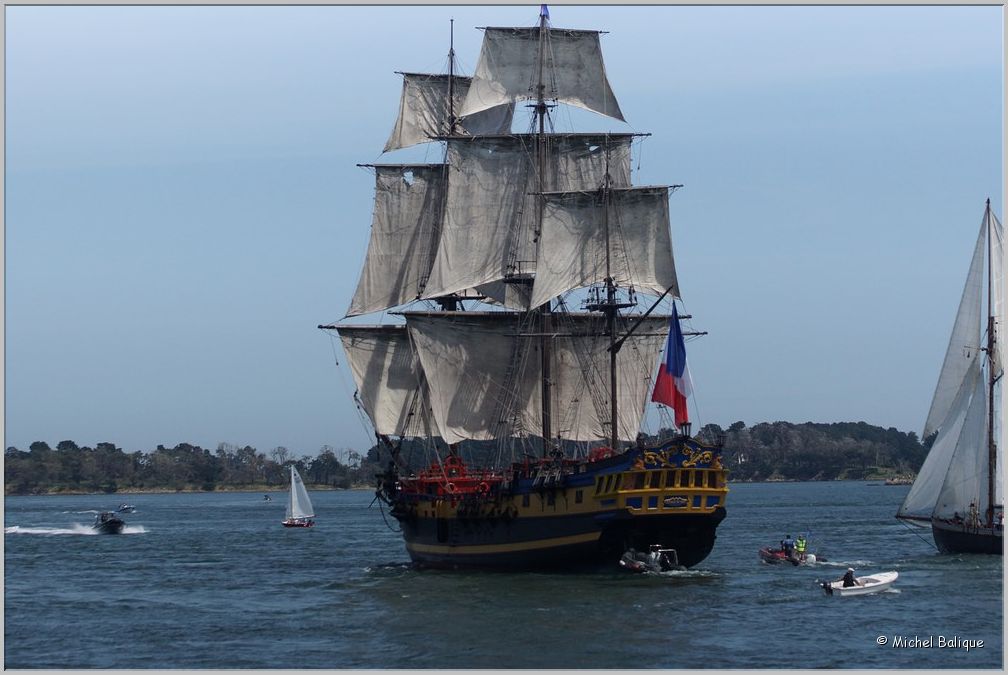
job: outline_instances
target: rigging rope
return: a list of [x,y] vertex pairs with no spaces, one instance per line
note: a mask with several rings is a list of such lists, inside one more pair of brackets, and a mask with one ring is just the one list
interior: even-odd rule
[[905,522],[904,520],[898,519],[901,525],[909,529],[917,536],[934,548],[935,550],[939,550],[936,544],[924,537],[918,532],[918,528]]

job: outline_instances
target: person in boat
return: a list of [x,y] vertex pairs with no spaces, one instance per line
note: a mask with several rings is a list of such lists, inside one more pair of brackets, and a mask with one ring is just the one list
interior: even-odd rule
[[781,543],[781,549],[787,557],[791,557],[794,549],[795,544],[792,539],[790,534],[787,534],[785,538]]
[[846,572],[842,579],[843,587],[848,587],[859,586],[863,584],[855,577],[853,568],[849,567]]
[[978,509],[975,502],[971,502],[969,506],[968,519],[968,523],[969,527],[975,529],[979,528],[980,522]]
[[660,544],[652,544],[649,551],[648,560],[649,564],[655,568],[661,568],[661,559]]
[[956,511],[953,516],[952,521],[955,525],[960,525],[964,522],[962,516]]
[[804,535],[799,535],[795,542],[795,551],[798,559],[804,561],[806,557],[807,542]]

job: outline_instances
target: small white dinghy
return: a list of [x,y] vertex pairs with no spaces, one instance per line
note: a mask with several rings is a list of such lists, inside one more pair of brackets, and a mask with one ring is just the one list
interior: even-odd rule
[[871,594],[887,590],[898,577],[898,573],[894,571],[883,572],[856,578],[857,585],[844,587],[842,579],[831,582],[821,582],[821,586],[827,595],[850,596]]

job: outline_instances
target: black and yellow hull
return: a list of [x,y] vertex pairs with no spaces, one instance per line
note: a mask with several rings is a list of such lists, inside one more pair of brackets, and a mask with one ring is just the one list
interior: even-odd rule
[[703,561],[714,547],[716,528],[725,517],[726,473],[721,467],[715,450],[690,441],[677,447],[671,444],[655,449],[635,449],[603,461],[580,463],[552,481],[542,479],[543,470],[523,476],[514,475],[506,488],[494,494],[453,497],[417,495],[393,501],[393,515],[400,521],[407,551],[417,566],[444,568],[480,568],[505,570],[615,568],[621,555],[630,547],[645,551],[652,543],[675,550],[679,564],[690,567]]

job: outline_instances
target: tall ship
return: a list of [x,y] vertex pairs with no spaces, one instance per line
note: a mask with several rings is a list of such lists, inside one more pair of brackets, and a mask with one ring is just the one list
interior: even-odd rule
[[[376,180],[371,236],[359,283],[343,321],[318,328],[337,331],[357,388],[354,398],[371,422],[389,466],[378,478],[377,496],[398,524],[414,565],[440,568],[557,569],[616,566],[623,554],[659,549],[679,566],[695,566],[711,553],[717,526],[726,516],[727,473],[721,464],[722,440],[692,437],[686,402],[691,386],[685,358],[684,335],[677,306],[680,296],[670,236],[669,197],[681,185],[632,185],[632,144],[647,134],[557,131],[554,122],[566,105],[625,121],[604,70],[599,31],[553,28],[544,5],[536,27],[487,27],[473,76],[457,76],[452,38],[446,74],[404,73],[398,117],[384,152],[424,143],[436,143],[441,162],[361,165],[373,170]],[[651,395],[665,415],[676,412],[672,431],[653,443],[639,433]],[[368,326],[347,319],[377,312],[394,322]],[[519,104],[528,108],[527,132],[511,131]]]
[[1003,453],[997,441],[1002,427],[1003,401],[1002,397],[1003,353],[998,337],[1004,314],[1003,228],[987,201],[983,218],[951,336],[923,433],[925,439],[935,436],[928,454],[896,517],[931,528],[936,547],[943,553],[986,553],[1003,555]]

